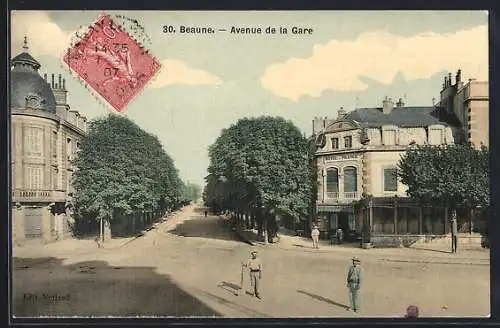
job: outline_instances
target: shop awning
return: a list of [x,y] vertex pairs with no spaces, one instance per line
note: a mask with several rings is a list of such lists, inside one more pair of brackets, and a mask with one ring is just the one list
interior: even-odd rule
[[344,204],[346,205],[317,205],[316,210],[318,213],[321,212],[331,212],[335,213],[348,211],[352,211],[353,209],[352,205],[348,204]]

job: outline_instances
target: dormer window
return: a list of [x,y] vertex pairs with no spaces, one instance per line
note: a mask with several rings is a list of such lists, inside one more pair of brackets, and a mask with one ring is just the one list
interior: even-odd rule
[[39,95],[33,94],[29,94],[26,98],[26,108],[29,109],[39,109],[43,108],[44,102],[44,100]]
[[352,136],[347,136],[345,137],[344,138],[344,148],[352,148]]
[[331,138],[332,148],[333,149],[339,149],[339,139],[337,138]]

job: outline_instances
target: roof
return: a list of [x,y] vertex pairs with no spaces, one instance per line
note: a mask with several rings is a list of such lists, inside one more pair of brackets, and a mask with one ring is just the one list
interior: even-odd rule
[[448,120],[444,119],[439,108],[433,107],[394,107],[392,111],[388,114],[384,114],[381,108],[359,108],[347,114],[343,119],[350,119],[356,121],[363,127],[380,127],[383,125],[395,125],[401,127],[424,127],[436,124],[440,124],[446,126],[450,125]]
[[31,65],[36,69],[40,68],[41,66],[39,62],[33,58],[30,54],[26,52],[23,52],[13,58],[11,62],[13,66],[16,63],[27,63]]

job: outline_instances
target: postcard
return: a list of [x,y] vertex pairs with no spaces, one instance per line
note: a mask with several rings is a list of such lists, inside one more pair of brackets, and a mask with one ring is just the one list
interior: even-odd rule
[[488,12],[482,11],[30,11],[11,11],[10,127],[11,153],[11,183],[12,317],[17,318],[68,317],[367,318],[485,317],[490,313],[489,192],[489,103]]

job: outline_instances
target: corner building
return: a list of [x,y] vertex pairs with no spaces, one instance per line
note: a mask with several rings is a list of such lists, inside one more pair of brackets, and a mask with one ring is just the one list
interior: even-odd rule
[[[336,119],[318,118],[313,119],[313,133],[316,137],[317,148],[316,155],[318,174],[318,190],[316,210],[323,236],[327,236],[339,226],[351,236],[362,231],[363,226],[370,225],[373,243],[388,236],[403,235],[443,235],[448,232],[447,208],[423,207],[406,195],[407,187],[399,181],[396,174],[398,162],[403,154],[414,144],[419,145],[427,144],[436,145],[451,144],[464,138],[460,122],[457,118],[438,106],[422,107],[406,107],[401,99],[395,104],[387,97],[380,108],[359,108],[348,113],[341,108]],[[369,194],[372,200],[366,203]]]
[[11,165],[12,211],[12,233],[13,245],[22,245],[28,243],[46,243],[70,237],[73,220],[71,216],[72,176],[76,169],[72,163],[73,158],[78,150],[80,140],[87,132],[87,119],[77,111],[71,110],[67,102],[67,92],[65,82],[60,73],[56,78],[53,73],[48,80],[46,73],[43,78],[39,73],[40,63],[29,54],[26,37],[23,52],[11,59],[11,99],[10,103],[11,123]]

